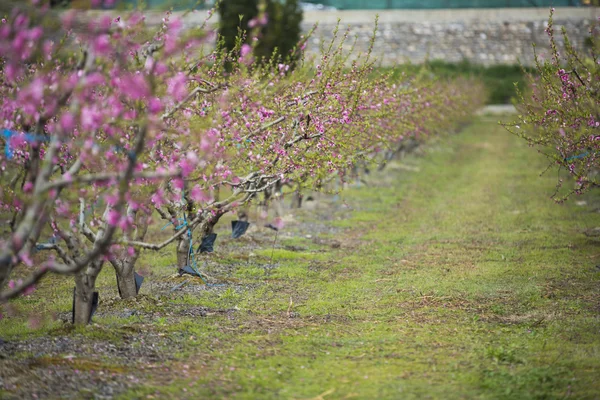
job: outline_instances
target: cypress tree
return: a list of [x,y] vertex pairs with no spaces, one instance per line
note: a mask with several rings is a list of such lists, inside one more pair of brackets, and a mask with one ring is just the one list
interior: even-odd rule
[[[292,51],[300,39],[301,31],[302,11],[297,0],[266,0],[266,12],[268,19],[266,26],[262,27],[259,38],[259,42],[255,49],[255,55],[258,60],[267,61],[271,59],[273,53],[276,49],[280,61],[287,61]],[[238,35],[238,28],[248,33],[249,29],[248,25],[249,21],[257,17],[259,0],[224,0],[220,3],[219,10],[221,20],[219,32],[224,42],[225,49],[230,50],[234,48],[236,39]],[[247,36],[245,42],[250,41]],[[292,64],[296,60],[290,59]],[[240,22],[240,15],[243,16]]]
[[228,51],[234,48],[237,36],[239,31],[243,31],[248,32],[248,25],[249,21],[257,16],[258,12],[258,0],[222,0],[219,4],[218,11],[220,15],[219,35],[224,42],[224,48]]

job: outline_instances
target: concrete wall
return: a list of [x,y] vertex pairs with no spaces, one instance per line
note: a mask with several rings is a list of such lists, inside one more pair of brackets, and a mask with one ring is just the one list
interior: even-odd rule
[[[513,64],[519,60],[528,66],[533,63],[532,43],[536,44],[538,54],[549,55],[548,37],[544,30],[547,24],[549,10],[544,8],[509,8],[503,9],[394,10],[370,11],[363,10],[324,12],[305,12],[303,28],[306,32],[317,22],[319,26],[308,47],[309,53],[317,53],[321,39],[329,40],[339,18],[341,28],[349,28],[351,37],[357,37],[356,51],[366,52],[373,29],[375,18],[379,13],[379,30],[376,37],[374,53],[380,60],[382,65],[387,66],[408,61],[418,63],[428,58],[457,62],[464,59],[484,65]],[[573,43],[581,47],[593,23],[597,22],[600,15],[599,8],[557,8],[555,12],[556,32],[560,32],[560,27],[565,26]],[[196,12],[186,18],[186,24],[195,25],[204,21],[206,13]],[[214,16],[210,24],[214,24],[218,21]]]

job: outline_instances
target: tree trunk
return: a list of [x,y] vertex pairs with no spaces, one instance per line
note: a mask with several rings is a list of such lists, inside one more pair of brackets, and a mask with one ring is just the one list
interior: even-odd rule
[[188,265],[188,259],[190,247],[190,242],[188,236],[185,234],[178,238],[177,243],[176,256],[177,254],[177,265],[178,269],[181,269],[187,265]]
[[117,283],[118,288],[121,299],[126,299],[133,298],[137,296],[137,289],[134,270],[135,260],[127,259],[128,260],[116,263],[112,263],[115,268]]
[[197,237],[200,242],[209,235],[213,233],[214,227],[222,216],[224,213],[218,213],[205,220],[199,227]]
[[283,205],[283,200],[281,196],[278,196],[274,201],[275,216],[281,218],[284,216]]
[[297,187],[292,196],[292,201],[290,207],[290,208],[295,209],[300,209],[302,205],[303,196],[301,190],[301,185],[297,183]]
[[2,289],[8,284],[10,275],[12,271],[12,267],[11,262],[7,260],[5,266],[0,267],[0,289]]
[[[135,266],[140,254],[140,249],[134,248],[132,255],[126,249],[122,249],[118,254],[118,258],[114,258],[110,260],[115,270],[118,288],[121,299],[127,299],[136,297],[138,293],[135,276]],[[128,208],[127,214],[136,221],[136,229],[134,233],[134,239],[142,242],[147,232],[148,222],[147,216],[144,213],[138,214],[137,210],[133,210],[132,208]]]
[[263,192],[263,199],[262,201],[258,203],[259,211],[261,215],[267,216],[268,214],[269,203],[271,199],[271,194],[270,190],[268,190]]
[[280,217],[280,218],[284,216],[283,205],[283,185],[280,180],[274,187],[274,205],[275,213],[276,217]]
[[94,299],[95,277],[90,277],[84,270],[75,276],[75,280],[76,286],[74,296],[73,317],[72,322],[77,325],[86,325],[91,322],[93,301]]

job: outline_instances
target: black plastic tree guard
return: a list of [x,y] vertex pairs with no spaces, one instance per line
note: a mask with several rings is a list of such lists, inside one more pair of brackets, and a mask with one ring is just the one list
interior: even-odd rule
[[202,276],[192,268],[188,265],[186,265],[178,271],[180,276],[187,274],[194,276],[196,276],[202,278]]
[[134,276],[136,288],[136,294],[138,294],[144,280],[144,276],[140,275],[136,272],[134,270]]
[[236,239],[242,236],[247,230],[250,224],[249,222],[245,221],[238,220],[236,221],[232,221],[232,239]]
[[212,253],[214,250],[214,244],[217,237],[217,233],[212,233],[202,239],[202,241],[197,251],[199,253]]
[[265,224],[264,226],[271,229],[275,231],[276,231],[280,230],[275,226],[274,225],[269,223],[270,224]]

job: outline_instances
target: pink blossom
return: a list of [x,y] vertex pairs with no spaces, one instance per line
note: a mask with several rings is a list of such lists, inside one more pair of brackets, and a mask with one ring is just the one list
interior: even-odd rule
[[111,226],[116,226],[121,218],[121,214],[117,211],[113,209],[111,209],[108,213],[106,220],[107,224]]
[[104,199],[108,205],[113,206],[115,206],[118,202],[119,196],[115,193],[110,193],[112,194],[107,194],[104,198]]
[[153,58],[148,56],[144,65],[144,70],[147,72],[151,72],[155,64],[155,62]]
[[85,105],[87,106],[82,107],[81,114],[81,126],[84,130],[89,131],[93,131],[99,128],[102,120],[102,116],[100,111],[95,106],[89,106]]
[[267,13],[263,13],[258,19],[258,24],[262,26],[266,26],[268,23],[269,18]]
[[72,132],[75,127],[75,118],[72,113],[68,112],[65,112],[61,117],[60,124],[62,129],[64,133],[68,133]]
[[33,266],[33,261],[28,253],[25,253],[20,256],[21,260],[26,266],[31,267]]
[[274,226],[279,230],[284,229],[282,228],[286,225],[285,224],[282,218],[278,217],[274,219],[273,226]]
[[177,49],[177,35],[175,34],[165,34],[164,37],[164,48],[165,54],[169,55],[174,53]]
[[28,296],[35,292],[36,288],[34,285],[31,285],[24,289],[24,290],[22,294],[24,296]]
[[44,91],[45,86],[43,81],[39,78],[35,78],[31,83],[29,87],[27,90],[30,96],[30,99],[35,102],[38,103],[43,99]]
[[183,72],[179,72],[176,76],[168,80],[167,83],[168,86],[167,93],[171,96],[178,102],[182,100],[186,96],[188,91],[186,86],[187,78]]
[[175,189],[183,190],[185,186],[184,182],[182,179],[176,178],[171,181],[171,183]]
[[159,98],[156,97],[149,100],[148,109],[151,114],[156,114],[160,113],[163,109],[162,103],[161,102]]
[[77,16],[77,12],[74,8],[65,12],[61,14],[62,25],[65,30],[71,29],[75,20]]
[[37,26],[28,31],[28,39],[31,41],[37,41],[41,38],[43,34],[43,30],[41,27]]
[[195,201],[198,202],[207,202],[211,200],[211,196],[210,196],[203,191],[199,185],[195,185],[190,192],[190,198]]
[[252,51],[252,50],[251,46],[247,44],[243,44],[241,47],[240,52],[241,57],[244,58],[249,55]]
[[180,162],[179,167],[181,168],[182,174],[185,177],[189,176],[193,171],[198,164],[198,159],[197,155],[193,152],[188,152],[185,158]]
[[86,79],[86,83],[87,87],[91,87],[92,88],[98,86],[103,86],[105,83],[105,76],[98,72],[94,72],[87,75]]
[[157,62],[155,67],[154,68],[154,73],[157,75],[161,75],[167,72],[168,70],[168,69],[167,65],[161,62]]
[[164,194],[162,190],[158,189],[151,197],[151,201],[154,205],[156,207],[160,207],[167,203],[166,202],[164,198]]
[[138,100],[143,98],[149,95],[150,89],[148,83],[142,74],[132,74],[120,77],[120,79],[117,79],[117,84],[120,91],[125,95],[134,100]]
[[118,225],[121,230],[126,231],[132,228],[134,222],[132,218],[129,215],[128,217],[122,218],[119,220]]
[[131,14],[130,14],[127,22],[130,27],[132,27],[138,24],[144,20],[145,18],[141,12],[135,12]]

